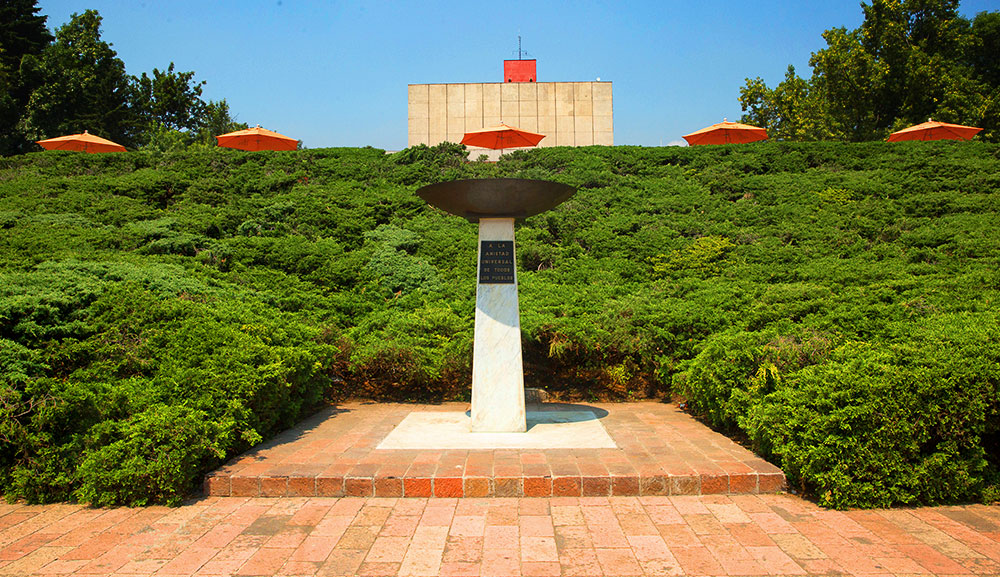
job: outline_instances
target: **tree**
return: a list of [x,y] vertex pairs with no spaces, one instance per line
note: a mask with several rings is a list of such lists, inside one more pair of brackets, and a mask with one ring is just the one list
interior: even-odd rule
[[[868,127],[876,137],[882,137],[885,130],[891,123],[904,98],[908,64],[910,53],[909,30],[910,26],[904,3],[900,0],[874,0],[871,5],[861,4],[865,17],[856,35],[860,45],[857,57],[867,59],[869,66],[858,80],[867,83],[868,92],[866,105],[870,107],[873,126]],[[835,61],[837,53],[824,55],[827,63]]]
[[969,33],[969,22],[958,13],[959,0],[905,0],[900,8],[907,23],[907,36],[910,44],[917,47],[923,52],[930,55],[939,55],[949,60],[957,60],[962,56],[963,44]]
[[861,40],[862,34],[857,31],[848,32],[844,27],[825,31],[823,35],[828,47],[813,54],[809,64],[814,68],[813,84],[827,102],[829,115],[827,119],[834,134],[843,140],[860,141],[882,138],[892,120],[891,107],[886,95],[892,82],[888,64],[865,49]]
[[174,72],[174,65],[172,61],[164,73],[154,67],[151,78],[145,73],[135,79],[136,89],[134,106],[144,112],[152,122],[162,124],[171,130],[195,129],[206,104],[201,98],[202,88],[206,81],[194,82],[194,72]]
[[20,67],[22,57],[27,54],[38,54],[54,39],[46,27],[46,16],[37,14],[40,10],[35,0],[5,0],[0,6],[0,73],[9,74],[15,73]]
[[231,117],[227,101],[224,99],[218,102],[209,101],[200,105],[198,117],[193,118],[192,127],[186,131],[170,128],[161,123],[154,123],[148,132],[148,137],[143,148],[165,151],[181,150],[193,145],[204,146],[213,146],[217,144],[215,136],[225,133],[248,128],[246,123],[238,123]]
[[787,70],[785,79],[773,89],[769,89],[761,78],[747,79],[746,84],[740,91],[739,101],[745,113],[742,118],[742,122],[762,127],[766,129],[770,138],[778,140],[819,140],[830,137],[830,131],[824,121],[826,114],[822,109],[823,101],[817,97],[818,92],[811,89],[809,82],[796,75],[794,67],[790,65]]
[[134,106],[141,111],[147,124],[142,144],[163,150],[182,148],[193,144],[216,145],[214,137],[221,134],[247,128],[246,123],[238,123],[232,118],[227,100],[205,102],[201,99],[202,87],[206,82],[193,82],[194,72],[174,72],[174,64],[170,63],[166,73],[154,68],[152,79],[145,74],[135,79],[137,97]]
[[1000,89],[1000,35],[1000,12],[980,12],[972,22],[970,32],[971,38],[967,45],[968,60],[977,78],[991,87],[995,90]]
[[137,77],[126,74],[124,65],[110,45],[101,39],[100,25],[102,20],[97,11],[89,10],[81,14],[73,14],[71,21],[57,30],[55,42],[48,46],[34,62],[35,73],[41,80],[31,96],[23,122],[27,135],[33,140],[87,130],[133,148],[157,142],[159,147],[175,147],[182,143],[191,144],[206,124],[231,122],[227,106],[208,105],[201,98],[203,82],[197,82],[193,71],[177,72],[172,61],[165,71],[154,68],[151,74],[144,73]]
[[102,19],[96,10],[88,10],[81,14],[73,14],[70,22],[57,29],[54,43],[48,45],[38,58],[32,58],[32,70],[41,80],[30,96],[23,124],[26,134],[33,140],[86,130],[128,146],[134,146],[138,136],[136,128],[136,112],[132,106],[132,84],[123,63],[109,44],[101,40],[100,27]]
[[136,140],[139,145],[150,145],[159,149],[173,149],[191,144],[198,138],[197,134],[209,116],[216,113],[201,97],[205,81],[195,82],[193,71],[175,73],[172,61],[165,72],[154,68],[151,77],[145,73],[138,77],[134,77],[133,106],[141,120],[142,126],[141,136]]
[[[764,126],[786,139],[833,138],[852,141],[884,139],[890,131],[933,118],[945,121],[985,126],[984,139],[996,138],[993,127],[1000,123],[997,112],[1000,107],[997,85],[1000,44],[1000,13],[982,13],[971,23],[958,14],[958,0],[873,0],[871,4],[862,4],[865,19],[858,29],[834,28],[822,33],[827,46],[811,55],[812,77],[808,82],[790,73],[773,91],[759,78],[747,81],[739,96],[748,120],[760,120]],[[802,130],[810,118],[812,129]]]
[[72,15],[71,20],[56,30],[55,39],[44,27],[45,16],[38,16],[34,0],[5,0],[0,7],[0,78],[4,90],[0,95],[0,123],[0,154],[15,154],[34,149],[32,141],[86,130],[133,148],[150,145],[160,149],[182,148],[197,142],[214,144],[213,135],[246,127],[233,121],[226,100],[206,103],[201,96],[205,81],[196,81],[194,71],[177,72],[172,61],[164,72],[154,67],[151,74],[143,73],[138,77],[127,75],[124,64],[110,44],[101,39],[101,17],[95,9]]
[[987,140],[1000,140],[1000,60],[997,56],[1000,52],[1000,12],[980,12],[971,23],[970,40],[967,44],[967,59],[977,80],[986,86],[987,97],[983,103],[982,119],[979,126],[984,127],[983,138]]
[[216,102],[211,101],[205,106],[199,122],[197,141],[203,144],[216,145],[215,136],[248,128],[247,123],[239,123],[232,117],[227,100],[223,100]]
[[932,117],[937,120],[965,124],[977,124],[982,121],[988,90],[974,78],[969,68],[958,61],[946,59],[940,55],[932,55],[920,50],[914,50],[909,61],[908,80],[902,105],[897,112],[897,121],[893,128],[900,128],[927,120]]
[[46,16],[37,14],[40,10],[35,0],[6,0],[0,4],[0,88],[0,155],[15,154],[27,150],[29,142],[17,125],[22,116],[30,94],[34,87],[31,78],[22,74],[22,59],[26,56],[37,56],[54,39],[45,26]]

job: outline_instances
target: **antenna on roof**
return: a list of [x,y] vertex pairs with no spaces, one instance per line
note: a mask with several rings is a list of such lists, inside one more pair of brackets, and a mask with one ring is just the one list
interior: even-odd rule
[[526,51],[522,51],[521,40],[521,36],[519,32],[518,36],[518,40],[517,59],[522,60],[527,56],[532,56]]

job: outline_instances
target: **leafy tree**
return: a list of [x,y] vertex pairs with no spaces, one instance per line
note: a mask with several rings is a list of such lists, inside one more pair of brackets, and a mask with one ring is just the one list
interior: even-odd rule
[[37,0],[6,0],[0,7],[0,69],[5,72],[16,71],[20,66],[21,58],[27,54],[38,54],[54,39],[45,27],[46,16],[37,14],[41,10],[37,5]]
[[144,73],[135,79],[135,92],[133,105],[147,116],[149,122],[162,125],[173,130],[195,129],[206,104],[201,98],[202,88],[206,81],[194,82],[194,71],[184,72],[175,72],[172,61],[165,72],[154,68],[151,77]]
[[24,151],[29,143],[16,125],[21,117],[33,86],[30,77],[25,77],[21,72],[22,59],[28,55],[37,56],[54,39],[45,26],[46,16],[37,14],[40,10],[35,0],[8,0],[0,4],[0,88],[0,129],[0,155],[13,154]]
[[828,47],[812,55],[810,64],[814,69],[813,83],[829,104],[829,121],[836,134],[844,140],[855,141],[874,140],[882,137],[893,118],[891,99],[894,84],[893,71],[887,62],[864,48],[861,32],[837,28],[825,31],[823,35]]
[[194,72],[175,72],[171,62],[166,72],[154,68],[152,78],[144,73],[139,77],[134,77],[135,87],[135,99],[133,106],[142,114],[144,129],[139,141],[142,145],[161,150],[177,150],[194,144],[215,145],[215,135],[247,128],[246,123],[237,123],[232,117],[226,100],[205,102],[201,97],[205,81],[194,82]]
[[215,136],[248,128],[248,124],[238,122],[232,117],[227,100],[223,99],[219,101],[209,101],[204,107],[198,120],[197,135],[196,141],[202,144],[215,145]]
[[[813,54],[810,61],[814,73],[808,82],[790,73],[773,91],[759,78],[747,80],[739,98],[749,122],[756,121],[781,139],[833,138],[851,141],[881,140],[891,131],[932,118],[945,121],[981,125],[987,128],[984,139],[998,138],[994,128],[999,122],[997,95],[997,52],[1000,48],[1000,13],[981,13],[972,24],[958,14],[958,0],[873,0],[871,4],[862,4],[865,19],[858,29],[834,28],[822,33],[827,46]],[[822,130],[802,130],[810,117],[814,127]]]
[[790,65],[784,80],[773,89],[769,89],[761,78],[747,79],[747,83],[740,91],[739,99],[745,113],[742,122],[766,128],[771,138],[781,140],[818,140],[830,137],[830,131],[823,119],[827,116],[823,110],[824,101],[817,97],[818,92],[811,89],[809,82],[796,74],[794,67]]
[[972,22],[970,32],[971,38],[968,44],[968,59],[978,79],[995,89],[1000,88],[1000,60],[997,56],[1000,52],[1000,12],[980,12]]
[[128,146],[134,146],[138,137],[136,129],[136,112],[132,105],[132,84],[123,63],[109,44],[101,39],[100,27],[102,19],[96,10],[88,10],[81,14],[73,14],[71,21],[56,30],[55,42],[49,45],[32,64],[33,71],[40,79],[38,87],[31,94],[23,122],[27,136],[33,140],[86,130]]
[[169,126],[154,119],[147,132],[143,147],[162,151],[181,150],[190,146],[217,146],[216,136],[225,133],[248,128],[248,124],[237,122],[231,117],[227,100],[200,102],[198,115],[192,117],[189,123],[189,129],[183,131]]
[[[757,77],[753,79],[747,78],[746,83],[740,90],[739,100],[745,113],[740,121],[766,128],[772,138],[777,138],[777,125],[783,121],[783,116],[776,105],[774,96],[775,90],[768,88],[763,79]],[[792,72],[794,69],[791,65],[789,68]]]
[[1000,52],[1000,12],[981,12],[972,21],[970,33],[971,37],[967,45],[967,59],[971,65],[977,80],[986,86],[986,97],[982,105],[982,119],[979,125],[983,127],[985,138],[996,140],[1000,137],[1000,60],[997,56]]
[[201,97],[205,81],[196,81],[194,71],[177,72],[172,61],[164,71],[154,68],[151,74],[143,73],[137,77],[126,74],[124,65],[110,45],[101,39],[101,16],[93,9],[80,14],[74,14],[69,22],[56,31],[55,41],[34,57],[28,56],[22,69],[36,82],[22,114],[12,113],[11,118],[20,116],[26,142],[84,130],[106,137],[129,147],[149,146],[162,150],[180,149],[196,142],[213,143],[211,136],[246,126],[234,123],[225,100],[206,103]]
[[910,43],[929,55],[940,55],[953,61],[961,56],[964,41],[968,34],[969,22],[958,14],[959,0],[909,0],[898,4],[899,8],[908,25],[907,32]]

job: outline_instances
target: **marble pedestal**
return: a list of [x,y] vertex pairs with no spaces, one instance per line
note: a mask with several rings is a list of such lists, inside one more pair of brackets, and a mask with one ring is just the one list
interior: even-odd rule
[[478,262],[470,429],[474,432],[498,433],[526,431],[526,421],[516,271],[514,255],[514,218],[481,218],[479,222],[479,257]]

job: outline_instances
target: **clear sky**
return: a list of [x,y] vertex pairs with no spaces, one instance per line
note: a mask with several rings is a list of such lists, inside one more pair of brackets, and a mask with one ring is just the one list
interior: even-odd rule
[[[682,135],[724,119],[737,120],[742,115],[737,95],[746,78],[760,76],[771,86],[781,81],[790,63],[801,76],[810,77],[809,55],[825,46],[820,33],[832,27],[856,28],[864,20],[858,0],[686,0],[549,2],[540,0],[438,2],[405,0],[358,2],[296,0],[38,0],[51,30],[67,22],[73,13],[95,8],[103,16],[102,39],[111,43],[131,75],[165,68],[173,61],[178,71],[196,71],[196,79],[206,81],[203,98],[228,101],[238,121],[256,124],[302,140],[305,147],[368,146],[399,151],[407,145],[407,84],[502,81],[502,60],[516,58],[519,33],[529,57],[537,59],[538,81],[587,81],[599,78],[613,82],[615,143],[652,146],[679,142]],[[963,0],[960,12],[970,18],[979,12],[1000,10],[1000,0]]]

